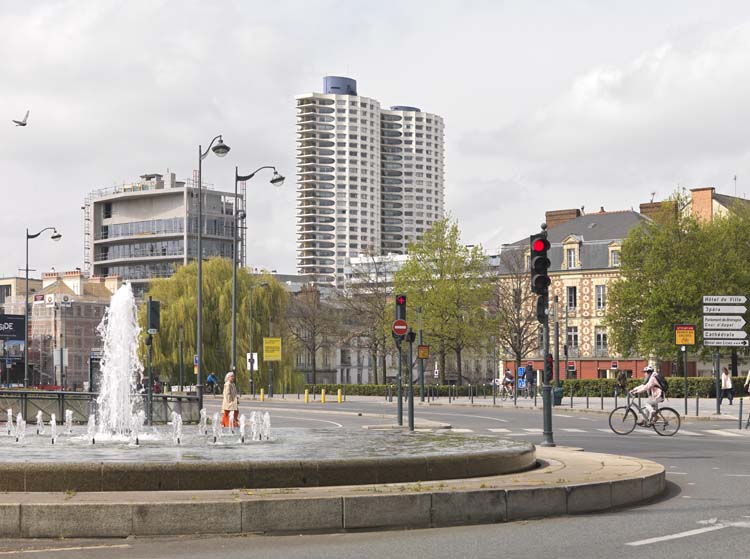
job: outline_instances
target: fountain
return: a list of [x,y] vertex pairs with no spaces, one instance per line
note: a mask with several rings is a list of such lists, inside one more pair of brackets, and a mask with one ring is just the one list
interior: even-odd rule
[[[346,438],[346,444],[331,445],[332,433],[325,429],[275,429],[272,440],[270,415],[267,411],[231,412],[229,430],[233,435],[239,426],[239,438],[224,433],[218,411],[209,416],[206,409],[199,410],[199,428],[184,433],[181,409],[170,410],[171,427],[146,427],[147,416],[136,384],[144,369],[138,357],[139,329],[134,296],[128,283],[115,293],[98,330],[103,338],[100,391],[94,413],[87,414],[88,424],[75,427],[72,409],[66,409],[60,436],[55,413],[50,415],[48,434],[53,450],[45,437],[25,437],[25,419],[19,414],[14,431],[13,410],[7,409],[7,433],[20,443],[2,447],[2,466],[6,490],[35,491],[60,491],[95,487],[102,491],[169,489],[216,489],[266,487],[290,487],[352,483],[378,483],[492,475],[531,468],[535,462],[533,445],[520,441],[509,441],[493,436],[466,436],[454,433],[406,433],[399,431],[336,430],[335,441]],[[62,475],[50,477],[34,475],[40,463],[60,470]],[[36,414],[37,435],[45,435],[42,411]],[[212,476],[205,475],[207,461],[211,462]],[[207,432],[210,418],[212,433]]]

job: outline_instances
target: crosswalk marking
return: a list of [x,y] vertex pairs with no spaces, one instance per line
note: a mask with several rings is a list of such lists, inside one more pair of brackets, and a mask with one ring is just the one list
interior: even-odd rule
[[471,433],[475,431],[473,429],[457,428],[453,428],[452,427],[451,432],[458,433]]
[[722,430],[705,430],[704,432],[718,435],[728,437],[741,437],[742,435],[730,431]]
[[581,429],[573,428],[563,428],[560,430],[565,432],[580,433],[585,433],[586,431]]
[[525,428],[524,431],[530,433],[543,433],[543,429],[537,428]]
[[554,417],[567,418],[571,418],[574,416],[569,415],[559,414],[553,414]]
[[681,435],[696,436],[703,436],[703,433],[701,433],[682,429],[677,433]]
[[509,429],[501,428],[490,428],[488,429],[490,432],[499,433],[509,433],[510,431]]

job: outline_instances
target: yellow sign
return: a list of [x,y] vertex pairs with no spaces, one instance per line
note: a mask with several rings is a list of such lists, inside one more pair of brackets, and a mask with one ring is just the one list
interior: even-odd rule
[[695,335],[696,329],[695,325],[677,324],[679,325],[675,325],[675,344],[688,346],[689,345],[695,345]]
[[281,338],[271,338],[263,337],[263,357],[265,362],[272,361],[281,361]]
[[428,345],[418,345],[418,358],[421,359],[427,359],[429,358],[430,350],[430,346]]

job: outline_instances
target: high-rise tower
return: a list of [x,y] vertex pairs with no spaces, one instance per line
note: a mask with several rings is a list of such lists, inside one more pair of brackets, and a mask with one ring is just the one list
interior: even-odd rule
[[405,254],[409,242],[419,239],[432,223],[444,217],[443,141],[444,125],[441,116],[423,112],[414,107],[396,106],[384,111],[377,100],[358,95],[356,81],[347,77],[326,76],[323,93],[313,93],[297,96],[298,155],[297,236],[298,273],[315,277],[318,283],[342,287],[347,259],[364,254]]

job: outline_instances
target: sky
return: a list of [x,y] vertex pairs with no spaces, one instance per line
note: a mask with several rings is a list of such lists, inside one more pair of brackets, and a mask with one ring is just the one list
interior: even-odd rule
[[[24,274],[25,234],[53,225],[64,235],[57,244],[44,235],[29,242],[31,276],[83,267],[83,202],[88,191],[136,181],[141,174],[175,172],[179,180],[193,175],[199,146],[221,133],[232,151],[225,157],[204,159],[203,179],[221,190],[232,190],[235,165],[245,174],[262,165],[274,165],[289,179],[277,189],[261,173],[248,183],[248,265],[295,274],[295,95],[321,90],[323,75],[342,75],[357,79],[359,94],[379,100],[383,106],[414,105],[445,117],[445,208],[459,224],[465,244],[480,244],[489,252],[537,231],[546,210],[584,207],[584,211],[638,209],[639,203],[664,199],[679,189],[713,186],[723,194],[750,195],[750,2],[690,1],[378,0],[225,0],[221,2],[152,0],[0,1],[0,277]],[[31,110],[25,129],[11,124]]]

